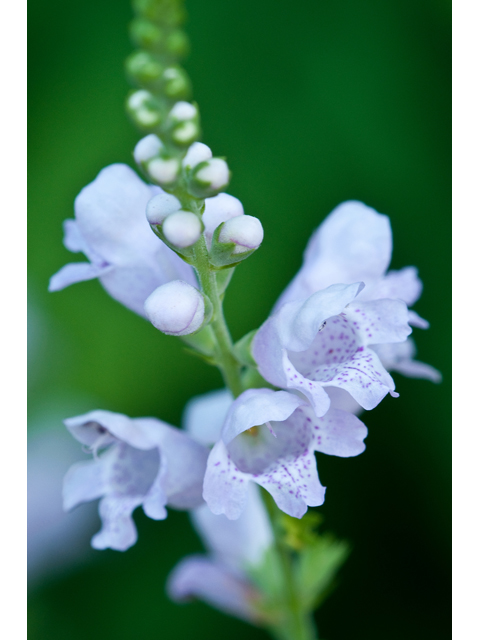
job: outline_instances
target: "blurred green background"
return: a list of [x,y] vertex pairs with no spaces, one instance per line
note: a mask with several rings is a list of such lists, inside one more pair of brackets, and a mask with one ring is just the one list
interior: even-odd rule
[[[321,637],[328,640],[443,639],[450,638],[450,240],[451,180],[450,152],[451,34],[450,2],[441,0],[299,0],[294,3],[283,0],[187,0],[192,52],[185,65],[194,83],[194,96],[200,106],[205,141],[217,155],[225,155],[234,174],[228,191],[242,200],[246,213],[261,217],[266,237],[260,251],[238,268],[226,298],[226,312],[235,340],[261,323],[300,264],[302,252],[310,234],[335,205],[347,199],[359,199],[390,216],[394,235],[393,268],[416,264],[426,289],[415,309],[432,323],[429,331],[414,330],[420,359],[439,368],[445,377],[441,385],[395,376],[400,399],[386,398],[375,411],[362,414],[369,431],[366,453],[349,461],[321,455],[318,460],[320,479],[329,489],[323,511],[328,529],[352,542],[353,554],[341,573],[338,587],[317,615]],[[132,162],[131,152],[138,136],[122,110],[128,88],[122,65],[131,48],[126,30],[132,15],[128,0],[30,0],[29,169],[30,436],[49,428],[63,435],[62,418],[100,407],[134,416],[154,415],[179,426],[184,405],[191,396],[222,386],[219,373],[185,353],[180,342],[165,336],[107,296],[97,281],[78,284],[58,293],[47,294],[48,278],[67,262],[77,259],[62,248],[62,220],[73,215],[73,198],[107,163]],[[201,638],[267,638],[263,633],[198,603],[180,607],[169,602],[164,592],[165,576],[182,556],[202,548],[183,513],[172,512],[164,523],[149,521],[138,511],[139,542],[126,553],[88,551],[88,536],[81,541],[80,561],[40,575],[31,585],[29,603],[29,640]]]

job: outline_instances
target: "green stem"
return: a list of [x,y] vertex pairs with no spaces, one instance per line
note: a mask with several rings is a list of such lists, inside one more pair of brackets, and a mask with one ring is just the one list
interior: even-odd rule
[[217,288],[216,273],[212,269],[208,259],[208,252],[203,235],[195,246],[195,265],[203,291],[210,300],[213,307],[213,316],[211,324],[217,343],[217,360],[226,384],[236,398],[245,390],[240,377],[241,366],[233,353],[233,343],[224,317],[222,301]]
[[275,547],[282,571],[286,614],[286,618],[279,627],[273,627],[272,632],[277,638],[285,640],[317,640],[316,628],[312,616],[303,610],[297,588],[294,570],[294,557],[283,541],[284,533],[277,517],[281,514],[272,497],[265,491],[261,491],[270,519],[274,535]]

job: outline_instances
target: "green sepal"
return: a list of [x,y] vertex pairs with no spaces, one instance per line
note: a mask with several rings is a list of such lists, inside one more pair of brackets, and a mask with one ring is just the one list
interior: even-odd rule
[[194,333],[181,336],[182,341],[186,343],[191,348],[188,350],[193,350],[196,355],[205,358],[213,359],[216,348],[216,341],[211,326],[205,324],[200,330]]
[[[219,189],[214,189],[209,182],[202,181],[197,177],[197,173],[204,167],[208,166],[209,160],[200,162],[187,171],[187,189],[190,194],[198,198],[207,198],[216,196],[228,186],[228,182]],[[216,156],[217,159],[225,160],[226,157]],[[229,180],[231,176],[231,172],[229,170]]]
[[253,249],[240,253],[234,254],[233,252],[237,245],[234,243],[223,243],[219,242],[218,238],[224,223],[221,223],[215,230],[212,239],[212,245],[209,254],[209,261],[216,269],[228,266],[235,266],[250,256],[257,249]]
[[234,354],[239,362],[249,367],[257,368],[257,364],[253,357],[251,350],[253,340],[258,330],[252,330],[235,343],[233,350]]
[[329,594],[333,590],[337,573],[348,557],[351,551],[348,543],[335,539],[333,535],[323,534],[313,542],[307,545],[299,554],[296,576],[296,583],[301,595],[299,599],[306,611],[310,611],[317,607]]
[[227,288],[233,275],[235,268],[233,267],[231,268],[227,268],[221,269],[216,271],[216,275],[217,287],[219,295],[223,295]]
[[278,390],[278,388],[272,385],[263,378],[256,368],[251,367],[247,367],[241,375],[242,383],[245,389],[254,389],[266,388],[276,390]]

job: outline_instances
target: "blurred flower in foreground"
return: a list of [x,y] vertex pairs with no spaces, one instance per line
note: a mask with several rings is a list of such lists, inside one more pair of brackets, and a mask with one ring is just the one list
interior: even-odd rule
[[[78,461],[82,455],[75,443],[63,429],[41,429],[29,433],[27,455],[28,470],[27,489],[27,520],[28,582],[30,587],[35,585],[42,577],[49,576],[87,559],[92,553],[87,543],[98,524],[95,505],[85,505],[73,514],[66,514],[62,508],[61,492],[62,480],[69,466]],[[52,416],[52,423],[57,419]]]
[[206,505],[194,510],[191,515],[195,527],[209,552],[209,556],[193,555],[182,559],[170,576],[166,589],[173,600],[183,601],[196,597],[228,614],[233,615],[251,622],[259,622],[261,618],[259,606],[262,597],[248,577],[248,570],[256,567],[262,562],[264,553],[273,544],[273,536],[270,523],[256,486],[250,485],[246,507],[241,516],[235,521],[228,520],[224,515],[214,515]]

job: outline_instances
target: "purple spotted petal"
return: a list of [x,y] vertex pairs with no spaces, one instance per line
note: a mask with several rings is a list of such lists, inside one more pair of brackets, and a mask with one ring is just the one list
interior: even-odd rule
[[292,517],[301,518],[306,512],[308,506],[318,506],[324,503],[325,489],[319,482],[314,453],[308,450],[296,459],[279,463],[274,469],[259,476],[255,480],[259,485],[264,487],[272,496],[280,509]]
[[188,556],[177,565],[169,578],[167,585],[167,591],[171,599],[181,602],[195,597],[228,614],[250,622],[258,621],[259,617],[253,604],[260,599],[260,595],[257,591],[248,581],[217,561],[201,556]]
[[308,506],[316,506],[323,503],[325,490],[319,483],[313,451],[313,440],[311,426],[300,406],[289,418],[281,422],[271,422],[271,426],[276,436],[272,435],[266,425],[256,426],[249,432],[240,433],[227,447],[222,440],[214,446],[208,461],[204,484],[204,498],[214,514],[224,513],[230,519],[237,519],[245,507],[247,495],[246,486],[249,480],[257,483],[269,491],[279,507],[291,516],[300,517],[306,512]]
[[274,312],[287,302],[304,298],[337,282],[350,283],[360,281],[364,282],[367,288],[364,295],[368,295],[369,284],[375,284],[384,274],[390,262],[392,245],[391,229],[388,217],[379,213],[360,202],[348,201],[336,207],[313,234],[307,246],[302,267],[276,304]]
[[241,473],[230,458],[226,445],[220,440],[213,448],[209,456],[203,486],[203,497],[211,510],[216,515],[225,514],[227,518],[234,520],[239,517],[246,505],[248,489],[247,485],[250,478],[249,474]]
[[[366,426],[354,415],[348,412],[332,408],[323,416],[318,418],[310,411],[309,418],[310,416],[314,437],[314,446],[315,450],[330,455],[342,457],[348,457],[357,456],[365,450],[364,440],[368,433]],[[307,409],[303,410],[307,413]]]

